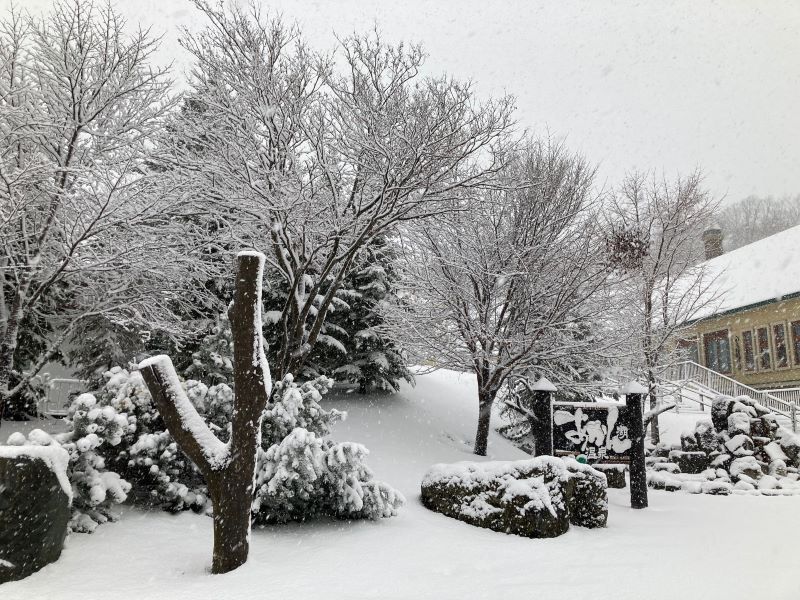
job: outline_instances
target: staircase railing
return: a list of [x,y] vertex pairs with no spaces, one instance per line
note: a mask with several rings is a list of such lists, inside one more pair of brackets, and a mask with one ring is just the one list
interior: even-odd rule
[[787,402],[792,402],[796,404],[800,404],[800,388],[784,388],[782,389],[778,389],[764,390],[769,394]]
[[748,396],[774,411],[791,418],[794,412],[795,403],[790,400],[781,398],[767,391],[753,388],[692,361],[683,361],[669,366],[662,375],[663,379],[674,382],[695,382],[704,387],[715,392],[735,397],[742,395]]

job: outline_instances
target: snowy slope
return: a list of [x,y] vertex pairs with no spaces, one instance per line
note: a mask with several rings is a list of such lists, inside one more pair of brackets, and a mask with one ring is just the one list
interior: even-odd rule
[[[119,523],[104,525],[93,535],[72,535],[61,559],[28,579],[0,586],[1,600],[117,599],[143,600],[266,599],[495,599],[568,598],[600,600],[682,599],[727,600],[761,598],[779,600],[800,599],[800,582],[796,567],[797,544],[800,537],[799,501],[797,497],[720,497],[650,492],[650,509],[635,512],[628,507],[628,490],[611,490],[609,526],[600,530],[573,529],[559,539],[532,540],[479,529],[429,511],[419,504],[419,481],[432,463],[475,459],[469,452],[477,416],[474,378],[447,371],[419,377],[417,389],[404,388],[399,395],[337,395],[329,404],[349,410],[349,419],[337,427],[335,438],[364,442],[372,451],[369,461],[377,476],[397,486],[409,501],[398,518],[372,522],[320,522],[280,526],[254,531],[250,562],[228,575],[210,576],[211,519],[190,514],[143,513],[129,507]],[[494,434],[488,451],[493,459],[521,459],[522,453]]]

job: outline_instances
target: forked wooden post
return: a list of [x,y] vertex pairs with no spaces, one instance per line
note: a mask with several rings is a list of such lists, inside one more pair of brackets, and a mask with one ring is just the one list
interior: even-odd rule
[[169,357],[157,356],[143,361],[139,367],[156,405],[169,431],[183,452],[194,462],[205,478],[213,505],[214,541],[212,573],[226,573],[242,565],[248,558],[254,476],[261,420],[271,391],[271,378],[264,351],[261,330],[261,301],[264,255],[256,252],[242,252],[237,255],[237,268],[234,300],[229,310],[234,346],[234,367],[235,397],[232,417],[231,438],[228,443],[221,442],[208,427],[185,394]]

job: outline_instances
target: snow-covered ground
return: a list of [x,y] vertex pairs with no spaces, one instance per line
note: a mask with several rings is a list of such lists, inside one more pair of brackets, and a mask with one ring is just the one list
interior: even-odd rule
[[[402,490],[409,502],[398,517],[377,522],[317,522],[273,527],[254,531],[249,563],[228,575],[210,576],[211,519],[193,514],[169,515],[126,508],[119,523],[103,525],[93,535],[72,535],[60,560],[25,580],[0,586],[1,600],[69,599],[154,599],[185,600],[254,598],[331,599],[569,598],[582,599],[800,599],[800,578],[797,567],[800,532],[800,498],[792,497],[707,496],[650,491],[650,509],[633,512],[628,505],[628,490],[610,490],[609,527],[591,531],[574,527],[560,539],[534,540],[482,530],[429,511],[419,503],[419,484],[426,469],[433,463],[475,459],[469,452],[477,415],[474,378],[449,371],[419,377],[417,387],[394,395],[337,394],[328,403],[349,412],[349,419],[336,428],[335,438],[362,442],[371,449],[370,464],[378,476]],[[687,413],[663,417],[662,426],[670,442],[702,415]],[[516,459],[526,456],[494,433],[489,447],[490,459]]]

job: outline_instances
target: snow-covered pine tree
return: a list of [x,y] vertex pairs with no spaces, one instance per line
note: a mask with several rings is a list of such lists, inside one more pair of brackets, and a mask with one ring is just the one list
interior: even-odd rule
[[325,330],[312,354],[312,362],[324,373],[336,379],[358,383],[360,392],[365,393],[371,387],[383,390],[398,390],[400,380],[413,381],[413,376],[406,365],[402,348],[381,329],[384,319],[382,308],[385,303],[400,304],[393,287],[396,279],[394,264],[396,254],[386,236],[378,236],[360,251],[354,268],[337,294],[339,302],[332,307],[325,324]]

